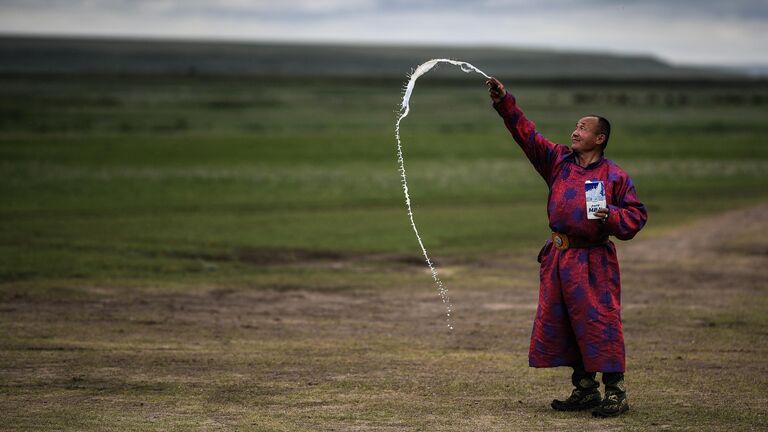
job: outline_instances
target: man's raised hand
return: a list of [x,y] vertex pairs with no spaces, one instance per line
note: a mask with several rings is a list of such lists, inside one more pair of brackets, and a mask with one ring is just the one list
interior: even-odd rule
[[497,103],[503,99],[506,94],[505,86],[497,79],[494,77],[490,77],[486,82],[486,84],[489,88],[489,94],[492,100]]

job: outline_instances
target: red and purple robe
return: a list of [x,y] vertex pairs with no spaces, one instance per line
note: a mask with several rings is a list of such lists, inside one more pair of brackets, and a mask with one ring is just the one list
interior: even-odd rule
[[[531,338],[528,363],[533,367],[554,367],[583,363],[587,372],[625,372],[625,351],[620,313],[620,274],[615,245],[610,241],[602,245],[586,248],[573,248],[562,251],[555,248],[550,240],[546,242],[539,255],[541,265],[539,300]],[[493,106],[504,120],[505,124],[536,170],[544,179],[549,187],[548,210],[549,225],[552,231],[598,243],[608,235],[624,240],[631,239],[646,224],[647,214],[644,205],[638,201],[631,178],[617,165],[604,157],[584,168],[578,165],[573,151],[567,146],[551,142],[535,130],[535,124],[526,118],[510,93]],[[605,221],[587,218],[584,182],[588,180],[600,180],[604,182],[609,216]]]

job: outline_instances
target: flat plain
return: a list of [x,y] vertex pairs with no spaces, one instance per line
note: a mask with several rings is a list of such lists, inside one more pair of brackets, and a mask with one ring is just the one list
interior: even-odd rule
[[767,281],[768,165],[768,86],[759,82],[693,81],[541,82],[501,78],[545,136],[564,143],[579,116],[594,112],[609,117],[615,126],[607,153],[631,175],[650,214],[648,227],[630,242],[619,242],[631,412],[620,419],[598,421],[585,414],[552,413],[548,401],[568,393],[568,371],[528,369],[526,355],[539,282],[535,254],[546,237],[546,190],[491,108],[481,79],[456,73],[456,77],[420,80],[402,131],[416,223],[455,304],[454,332],[447,331],[444,311],[407,220],[395,157],[393,126],[403,81],[386,79],[79,76],[3,76],[0,80],[0,329],[0,430],[745,430],[767,428],[768,348]]

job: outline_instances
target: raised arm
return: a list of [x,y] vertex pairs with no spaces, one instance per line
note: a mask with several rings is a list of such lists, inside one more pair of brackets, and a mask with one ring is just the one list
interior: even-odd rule
[[494,107],[503,119],[506,126],[515,140],[524,152],[535,168],[549,185],[551,178],[552,167],[559,156],[570,150],[565,146],[556,144],[548,140],[535,129],[535,123],[526,118],[523,112],[516,103],[516,98],[506,91],[502,83],[492,77],[486,83],[489,88],[489,94],[494,103]]

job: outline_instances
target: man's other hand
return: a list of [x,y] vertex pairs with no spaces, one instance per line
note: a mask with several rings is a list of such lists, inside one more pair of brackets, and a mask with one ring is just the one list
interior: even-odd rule
[[608,208],[600,208],[594,213],[599,219],[601,222],[605,222],[607,219],[609,215],[610,211]]
[[492,100],[497,103],[503,99],[506,94],[506,91],[504,86],[499,80],[494,77],[490,77],[486,82],[486,84],[489,88],[489,94]]

